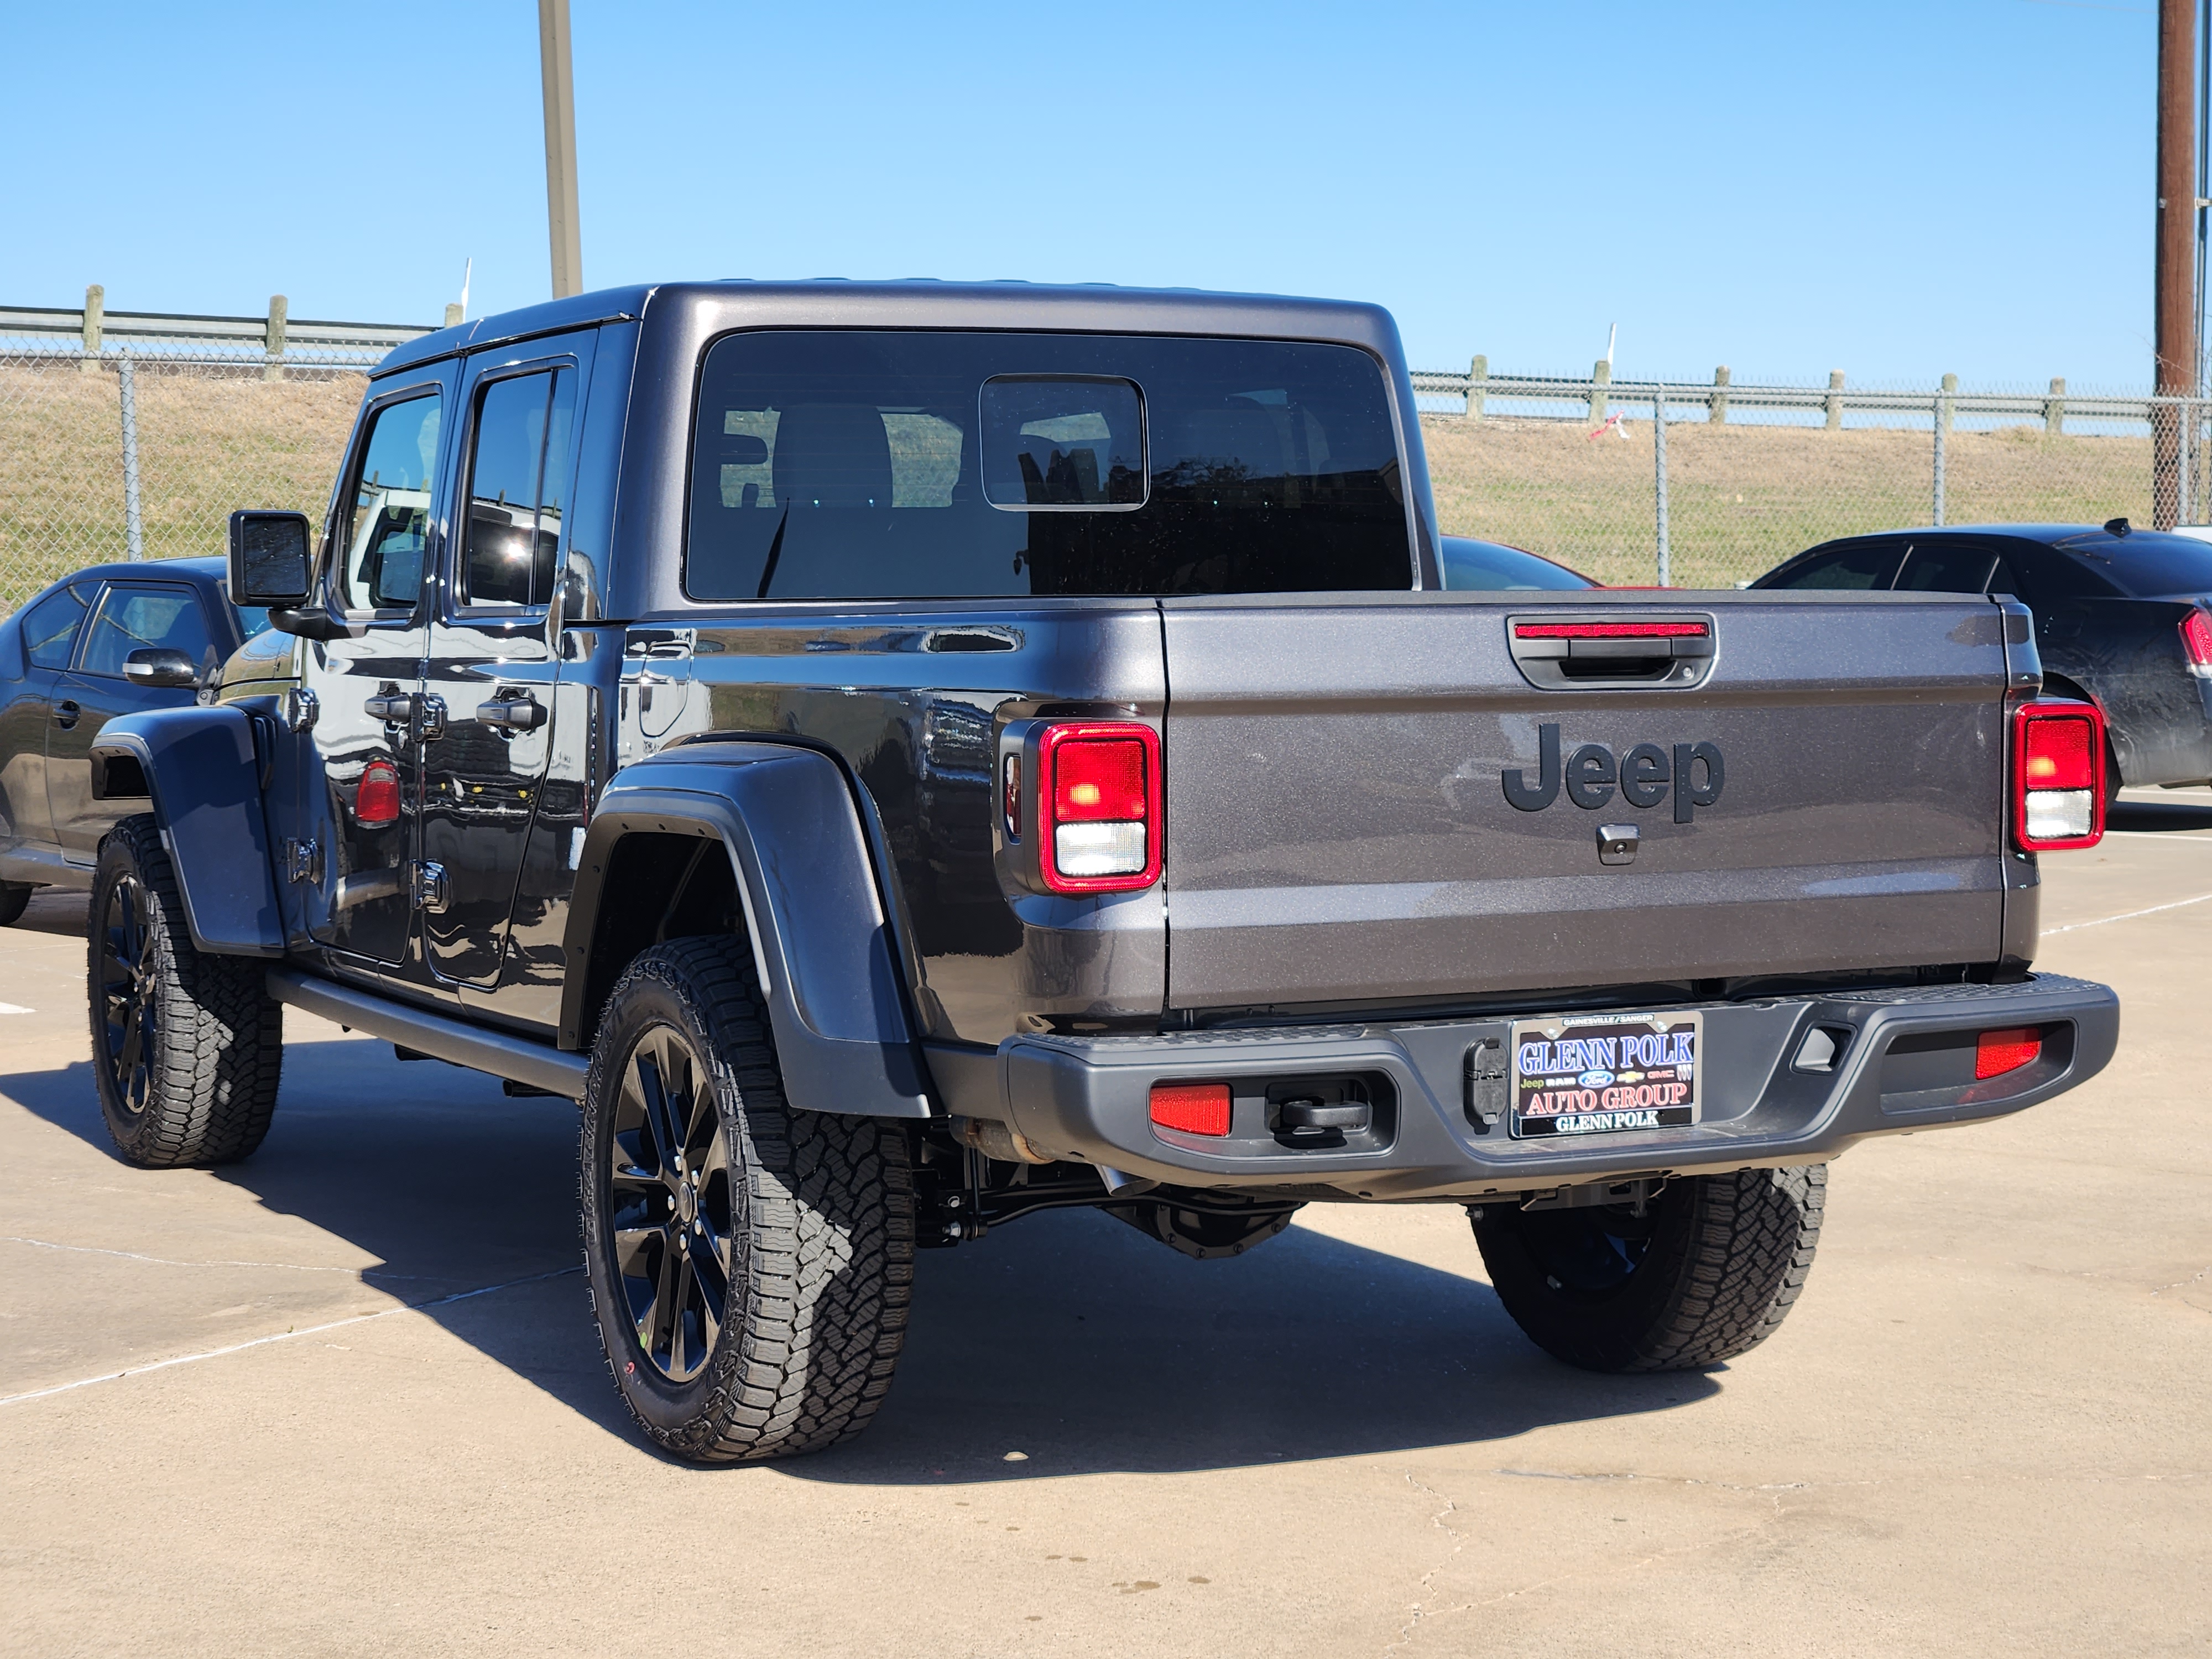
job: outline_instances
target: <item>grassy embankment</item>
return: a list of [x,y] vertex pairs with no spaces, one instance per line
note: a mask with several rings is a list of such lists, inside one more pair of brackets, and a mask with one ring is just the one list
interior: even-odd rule
[[[240,507],[295,507],[319,521],[343,446],[362,395],[363,378],[355,374],[269,383],[251,373],[222,379],[142,368],[136,377],[143,533],[149,558],[221,553],[228,513]],[[0,368],[0,614],[55,577],[83,565],[126,555],[118,381],[112,371],[82,376],[70,362],[49,368]]]
[[[1932,514],[1932,434],[1926,432],[1711,425],[1671,424],[1668,434],[1672,580],[1678,586],[1724,586],[1759,574],[1793,553],[1832,537],[1929,523]],[[1443,531],[1510,543],[1561,560],[1605,582],[1647,584],[1656,580],[1652,430],[1647,422],[1629,425],[1629,441],[1591,436],[1581,423],[1429,417],[1422,422],[1435,499]],[[2021,426],[1990,432],[1953,432],[1947,441],[1947,521],[2102,521],[2118,514],[2149,522],[2150,447],[2148,437],[2044,436],[2039,428]]]

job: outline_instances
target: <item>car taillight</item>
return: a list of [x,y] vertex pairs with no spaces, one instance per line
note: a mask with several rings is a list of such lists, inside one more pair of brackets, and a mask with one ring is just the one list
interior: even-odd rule
[[2212,617],[2201,609],[2191,609],[2181,622],[2179,629],[2185,656],[2191,673],[2200,678],[2212,678]]
[[2021,849],[2028,853],[2095,846],[2104,832],[2104,720],[2095,705],[2073,701],[2039,700],[2020,705],[2014,716],[2012,799],[2014,838]]
[[355,814],[357,823],[364,827],[384,827],[398,821],[401,802],[398,775],[392,762],[378,759],[368,763],[364,769],[356,788]]
[[1155,1125],[1190,1133],[1212,1137],[1227,1136],[1231,1122],[1231,1092],[1227,1083],[1155,1084],[1150,1091],[1149,1116]]
[[1152,885],[1160,875],[1163,838],[1161,750],[1158,732],[1139,723],[1082,723],[1054,724],[1039,737],[1039,861],[1044,883],[1054,892],[1082,893],[1138,890]]
[[2041,1054],[2042,1034],[2040,1027],[1986,1030],[1978,1035],[1976,1050],[1975,1075],[1978,1081],[2002,1075],[2031,1064]]

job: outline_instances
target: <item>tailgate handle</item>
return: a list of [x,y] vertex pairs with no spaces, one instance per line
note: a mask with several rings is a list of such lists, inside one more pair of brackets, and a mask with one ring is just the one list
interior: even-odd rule
[[1687,687],[1700,683],[1711,669],[1717,648],[1714,617],[1705,614],[1625,615],[1618,611],[1608,615],[1535,614],[1507,618],[1509,649],[1518,668],[1532,684],[1547,689],[1623,686]]

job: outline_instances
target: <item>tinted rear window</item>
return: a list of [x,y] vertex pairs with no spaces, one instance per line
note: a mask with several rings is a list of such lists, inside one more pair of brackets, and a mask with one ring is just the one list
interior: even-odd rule
[[702,373],[685,569],[685,592],[699,600],[1405,590],[1412,586],[1412,555],[1395,437],[1380,365],[1354,348],[1277,342],[1003,334],[773,331],[726,337],[710,350]]
[[2118,584],[2128,595],[2212,594],[2212,544],[2181,536],[2137,531],[2122,538],[2100,535],[2060,545],[2062,555]]

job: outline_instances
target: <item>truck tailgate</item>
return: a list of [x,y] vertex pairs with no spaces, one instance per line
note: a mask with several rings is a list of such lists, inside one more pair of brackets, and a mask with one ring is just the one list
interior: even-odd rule
[[[1200,1009],[1338,1002],[1418,1003],[1526,991],[1996,959],[2004,924],[2005,614],[1982,597],[1682,592],[1188,599],[1163,602],[1169,692],[1164,768],[1170,1007]],[[1534,683],[1508,645],[1513,620],[1706,617],[1714,653],[1702,683],[1609,689]],[[1601,781],[1645,744],[1668,758],[1657,803],[1640,807]],[[1531,811],[1549,726],[1564,763],[1587,744],[1607,752],[1585,761],[1579,805],[1566,788]],[[1674,770],[1700,744],[1724,758],[1719,789],[1709,805],[1679,800]],[[1601,824],[1638,830],[1632,863],[1600,863]],[[1658,766],[1645,750],[1635,793],[1650,800]],[[1715,793],[1703,758],[1688,773],[1692,797]],[[1524,787],[1521,808],[1507,799],[1506,772]]]

